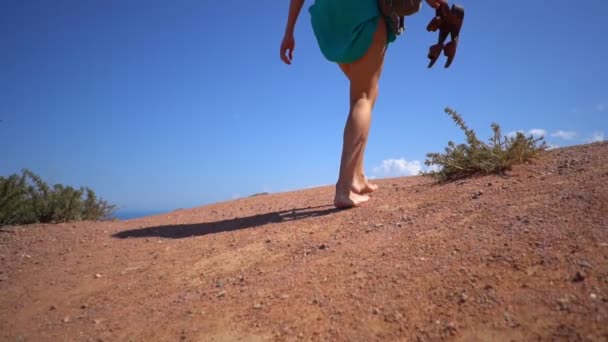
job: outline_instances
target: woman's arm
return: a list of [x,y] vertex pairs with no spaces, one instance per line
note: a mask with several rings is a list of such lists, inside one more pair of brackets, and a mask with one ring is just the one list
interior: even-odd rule
[[281,44],[280,51],[280,56],[283,62],[290,65],[293,58],[293,51],[295,47],[294,31],[296,22],[304,2],[304,0],[290,0],[289,12],[286,26],[283,39]]
[[293,35],[295,26],[296,23],[300,12],[304,2],[304,0],[290,0],[290,4],[289,9],[287,22],[285,32],[285,34],[288,34]]

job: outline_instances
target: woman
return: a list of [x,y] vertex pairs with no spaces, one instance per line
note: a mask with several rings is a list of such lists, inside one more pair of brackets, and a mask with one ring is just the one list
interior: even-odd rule
[[[364,175],[364,153],[371,121],[371,113],[378,95],[378,85],[387,46],[396,39],[387,21],[385,21],[378,7],[377,0],[317,0],[309,9],[312,27],[320,49],[325,58],[332,62],[337,63],[350,82],[350,110],[344,130],[342,155],[339,176],[336,186],[334,205],[338,208],[351,208],[369,200],[368,194],[376,190],[378,186],[369,182]],[[294,27],[305,0],[291,0],[286,28],[280,49],[281,59],[287,64],[291,64],[295,46]],[[430,7],[437,8],[441,0],[426,0]]]

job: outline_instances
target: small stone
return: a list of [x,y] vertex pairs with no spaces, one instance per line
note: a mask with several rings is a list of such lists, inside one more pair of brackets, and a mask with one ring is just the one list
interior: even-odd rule
[[216,288],[223,288],[224,286],[224,285],[223,281],[219,280],[221,281],[217,281],[216,284]]
[[265,243],[266,242],[267,243],[271,243],[271,239],[266,239]]
[[325,244],[321,244],[317,247],[321,250],[324,250],[328,248],[329,247]]
[[372,311],[373,314],[375,315],[379,314],[379,309],[377,308],[373,308]]
[[52,305],[51,305],[49,309],[51,311],[56,310],[56,306]]
[[255,303],[257,304],[254,304],[253,308],[256,309],[262,309],[262,305],[259,303]]
[[226,293],[226,291],[222,291],[218,293],[217,296],[218,298],[225,297]]
[[597,295],[595,293],[591,293],[590,296],[591,299],[593,300],[597,299]]
[[95,278],[101,278],[102,276],[102,274],[98,273],[96,275],[95,273]]
[[284,299],[284,300],[289,298],[289,295],[287,294],[283,294],[279,297],[282,299]]
[[377,223],[379,224],[375,224],[376,229],[377,228],[379,228],[383,227],[383,224],[382,223]]
[[82,304],[81,307],[81,309],[87,309],[88,305],[86,304]]
[[577,263],[580,267],[587,268],[591,269],[592,267],[592,265],[588,262],[584,260],[582,260]]
[[569,303],[569,299],[566,297],[565,297],[557,300],[557,302],[559,310],[566,310]]
[[467,301],[468,297],[466,294],[467,293],[462,292],[464,293],[461,293],[459,301],[460,305],[461,304],[465,303]]
[[101,324],[102,321],[99,319],[94,319],[93,321],[95,325],[97,325]]
[[575,275],[572,277],[572,281],[575,282],[582,282],[586,277],[584,273],[580,271],[577,271]]
[[71,322],[69,321],[71,320],[69,316],[65,316],[62,321],[65,323]]

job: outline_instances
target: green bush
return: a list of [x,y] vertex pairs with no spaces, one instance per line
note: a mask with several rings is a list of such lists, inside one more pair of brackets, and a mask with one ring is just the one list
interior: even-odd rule
[[513,137],[503,137],[499,125],[495,123],[491,125],[493,133],[488,145],[477,138],[474,131],[468,128],[460,115],[449,107],[444,110],[464,132],[466,137],[466,144],[459,144],[449,141],[444,154],[436,153],[428,153],[425,165],[429,166],[437,165],[439,169],[421,173],[425,176],[430,176],[441,182],[451,181],[476,175],[497,174],[502,174],[516,164],[522,164],[536,156],[540,152],[546,150],[547,146],[544,137],[535,138],[531,136],[526,137],[523,133],[519,132]]
[[37,223],[54,223],[87,220],[95,220],[110,219],[115,209],[115,205],[110,205],[106,201],[99,199],[91,189],[84,187],[78,189],[68,186],[57,184],[50,188],[40,177],[29,170],[24,169],[21,175],[14,174],[6,178],[0,176],[0,226],[11,225],[19,225]]

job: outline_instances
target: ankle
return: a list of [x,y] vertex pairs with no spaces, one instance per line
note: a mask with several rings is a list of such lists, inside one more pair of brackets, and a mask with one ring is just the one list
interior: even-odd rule
[[335,184],[336,193],[343,194],[349,194],[351,190],[352,182],[348,182],[340,181],[340,180]]

